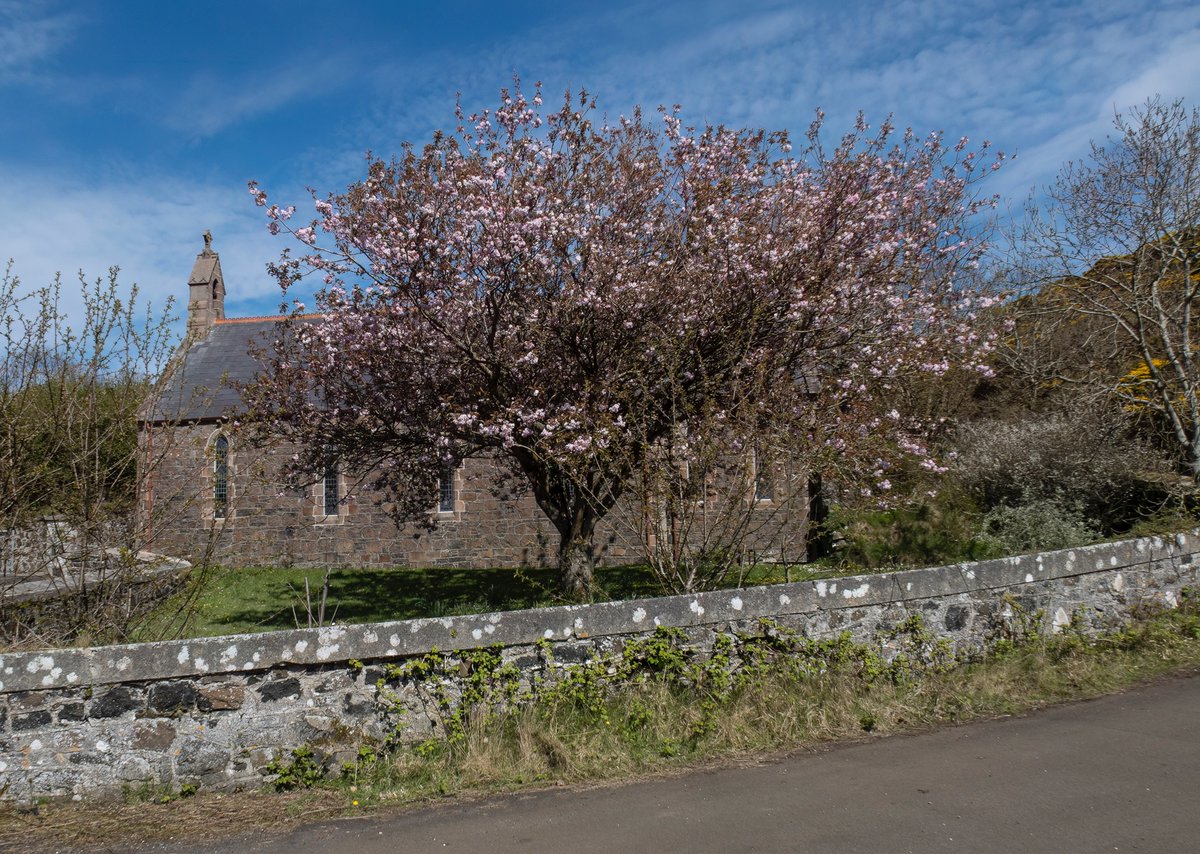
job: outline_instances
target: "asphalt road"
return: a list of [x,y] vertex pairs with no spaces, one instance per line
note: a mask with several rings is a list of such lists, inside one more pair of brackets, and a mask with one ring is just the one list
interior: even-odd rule
[[616,787],[554,790],[411,812],[392,817],[344,820],[303,827],[276,838],[242,837],[197,847],[163,846],[155,851],[373,852],[604,852],[923,852],[999,852],[1200,851],[1200,677],[1162,682],[1130,693],[1051,709],[1023,718],[998,720],[907,737],[882,739],[750,767],[731,767]]

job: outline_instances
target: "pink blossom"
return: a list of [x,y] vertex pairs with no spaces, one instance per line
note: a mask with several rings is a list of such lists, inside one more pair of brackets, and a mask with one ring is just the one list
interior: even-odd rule
[[[323,447],[334,443],[365,470],[387,465],[382,482],[402,517],[425,518],[431,475],[444,460],[490,453],[505,462],[561,526],[571,503],[584,500],[594,525],[621,492],[620,476],[695,412],[730,430],[753,405],[789,426],[790,454],[828,463],[886,493],[892,484],[881,476],[905,455],[936,472],[921,418],[895,409],[893,388],[908,375],[985,370],[994,335],[978,329],[976,316],[990,304],[956,279],[983,251],[969,228],[980,201],[973,192],[985,153],[895,130],[888,121],[872,132],[864,119],[832,149],[820,144],[820,117],[794,151],[787,134],[684,124],[679,107],[660,110],[661,125],[637,112],[609,125],[598,118],[588,96],[567,98],[559,110],[543,113],[540,93],[530,98],[515,84],[495,111],[457,112],[458,127],[388,160],[369,158],[365,176],[343,194],[313,199],[314,222],[292,230],[293,208],[268,205],[266,193],[251,183],[255,204],[266,208],[270,232],[294,231],[304,255],[284,253],[272,269],[284,290],[314,271],[326,282],[303,335],[283,336],[269,372],[249,396],[260,411],[286,413],[289,435],[306,446],[294,472],[314,471]],[[591,484],[585,500],[565,484]]]

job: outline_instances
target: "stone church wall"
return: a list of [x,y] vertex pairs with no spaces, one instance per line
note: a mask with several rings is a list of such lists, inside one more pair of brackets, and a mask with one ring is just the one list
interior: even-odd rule
[[[153,461],[140,507],[143,549],[187,560],[244,566],[273,565],[308,567],[472,567],[555,566],[559,535],[529,494],[515,495],[501,484],[500,469],[492,459],[469,459],[455,471],[455,511],[437,512],[431,495],[430,519],[436,523],[432,530],[413,523],[399,528],[373,494],[343,476],[342,493],[354,496],[339,506],[337,516],[323,515],[323,486],[319,483],[302,491],[286,490],[275,478],[291,448],[253,449],[230,433],[228,506],[224,519],[214,518],[213,440],[220,428],[213,424],[169,426],[144,425],[141,438],[145,459]],[[629,503],[617,506],[600,525],[595,538],[600,563],[617,564],[643,560],[646,519]],[[749,540],[747,547],[768,559],[782,552],[794,560],[803,557],[804,520],[776,511]]]
[[[510,496],[501,489],[493,461],[472,459],[455,471],[455,511],[447,513],[436,512],[436,496],[431,496],[431,530],[412,523],[399,528],[373,494],[343,476],[342,491],[352,497],[340,504],[336,517],[323,515],[323,485],[317,484],[301,491],[287,490],[272,477],[292,450],[283,446],[265,451],[247,447],[231,435],[229,459],[229,498],[225,519],[214,519],[212,441],[218,429],[214,424],[159,429],[153,454],[161,456],[142,507],[150,550],[195,561],[208,559],[232,565],[283,565],[333,567],[446,566],[474,567],[554,564],[558,535],[530,496]],[[611,530],[596,537],[605,560],[634,560],[636,542]]]

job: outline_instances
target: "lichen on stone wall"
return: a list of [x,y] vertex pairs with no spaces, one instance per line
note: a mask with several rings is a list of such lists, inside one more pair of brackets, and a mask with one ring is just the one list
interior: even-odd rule
[[0,655],[0,766],[7,798],[92,795],[119,791],[122,785],[191,786],[225,790],[260,785],[296,749],[308,745],[332,761],[355,754],[361,744],[455,736],[470,715],[504,707],[547,687],[586,700],[594,687],[650,669],[693,668],[687,678],[708,681],[713,691],[750,667],[774,644],[802,662],[833,642],[877,651],[869,665],[883,675],[968,654],[997,638],[1029,630],[1032,615],[1045,614],[1045,630],[1104,631],[1146,607],[1175,607],[1184,588],[1196,587],[1200,536],[1189,534],[1166,540],[1152,538],[985,562],[886,574],[621,602],[170,642]]

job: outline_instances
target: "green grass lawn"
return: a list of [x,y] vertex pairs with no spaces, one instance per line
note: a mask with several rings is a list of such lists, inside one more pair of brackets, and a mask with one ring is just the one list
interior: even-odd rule
[[[522,609],[567,603],[558,594],[558,570],[534,568],[512,569],[400,568],[396,569],[342,569],[332,571],[324,622],[358,623]],[[188,588],[159,607],[137,634],[143,640],[165,637],[197,637],[289,629],[308,626],[305,604],[305,579],[310,586],[314,615],[324,577],[323,569],[219,568],[196,570]],[[645,566],[601,567],[596,572],[595,602],[662,595],[663,589]],[[767,566],[756,567],[740,578],[732,573],[728,586],[759,584],[785,580],[783,567]]]

